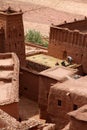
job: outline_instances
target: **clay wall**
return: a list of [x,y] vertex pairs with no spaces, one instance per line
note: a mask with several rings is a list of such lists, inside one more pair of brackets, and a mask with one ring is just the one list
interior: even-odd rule
[[4,31],[2,27],[0,30],[0,53],[4,52],[4,41],[5,37],[4,36]]
[[37,63],[27,60],[26,61],[26,67],[29,69],[36,70],[34,71],[40,72],[49,68],[48,66]]
[[18,121],[14,118],[2,110],[0,108],[0,129],[3,130],[55,130],[55,124],[47,123],[43,123],[34,119],[29,119],[25,121],[20,122]]
[[71,121],[69,130],[87,130],[87,122],[85,121],[78,120],[72,117],[71,116]]
[[73,19],[75,20],[71,22],[69,22],[65,21],[65,23],[60,25],[58,25],[58,27],[67,28],[71,30],[79,30],[81,32],[87,32],[87,25],[86,27],[87,23],[87,18],[86,17],[82,20]]
[[21,66],[25,66],[25,51],[24,36],[24,30],[22,16],[23,13],[21,12],[10,13],[12,14],[8,13],[6,13],[0,12],[0,26],[4,28],[4,32],[5,38],[3,46],[4,46],[4,52],[15,52],[17,55],[19,57]]
[[74,62],[80,64],[82,64],[84,72],[87,73],[87,66],[86,68],[87,64],[86,60],[87,58],[87,34],[84,34],[76,30],[72,31],[68,29],[64,28],[57,27],[53,26],[51,26],[50,31],[50,40],[48,50],[48,54],[57,58],[64,59],[68,58],[67,57],[67,56],[71,56],[72,57]]
[[19,118],[19,104],[17,103],[10,103],[12,104],[8,104],[6,105],[0,106],[0,110],[1,109],[10,115],[18,120]]
[[47,108],[48,104],[48,99],[50,88],[51,86],[57,82],[58,82],[58,81],[51,78],[46,77],[42,76],[40,76],[39,79],[39,95],[38,100],[40,111],[40,118],[47,120],[48,120],[49,117],[48,116]]
[[19,80],[20,84],[19,82],[20,86],[20,94],[21,94],[32,100],[37,101],[38,101],[38,92],[39,78],[38,74],[35,73],[30,71],[27,69],[21,69],[20,74],[20,82]]
[[[54,87],[51,87],[50,93],[49,94],[48,103],[48,107],[47,111],[48,109],[49,118],[51,121],[51,122],[56,124],[56,129],[60,130],[66,126],[69,122],[69,116],[66,114],[69,112],[76,110],[82,106],[86,104],[87,104],[87,98],[85,94],[82,97],[82,93],[81,96],[79,93],[78,95],[72,92],[72,94],[71,92],[69,97],[69,91],[68,89],[62,90],[60,85],[59,88],[59,90],[57,86]],[[71,89],[73,90],[72,87]]]

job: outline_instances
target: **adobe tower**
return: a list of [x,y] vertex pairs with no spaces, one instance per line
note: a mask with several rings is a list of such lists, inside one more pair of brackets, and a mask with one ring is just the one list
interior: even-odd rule
[[21,66],[25,66],[25,52],[24,37],[24,33],[23,22],[22,18],[23,12],[21,11],[17,12],[19,11],[15,11],[9,7],[7,10],[1,10],[0,13],[0,27],[3,28],[4,34],[4,38],[3,43],[0,43],[0,44],[4,44],[2,45],[0,45],[1,46],[3,46],[2,51],[3,52],[15,52],[19,58],[20,62],[20,63]]

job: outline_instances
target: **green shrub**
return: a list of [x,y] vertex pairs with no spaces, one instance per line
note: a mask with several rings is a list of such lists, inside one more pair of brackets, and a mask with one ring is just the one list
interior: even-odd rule
[[30,30],[26,33],[25,38],[26,43],[27,42],[31,42],[45,47],[48,47],[48,42],[44,40],[43,41],[42,34],[41,36],[40,32],[34,30]]

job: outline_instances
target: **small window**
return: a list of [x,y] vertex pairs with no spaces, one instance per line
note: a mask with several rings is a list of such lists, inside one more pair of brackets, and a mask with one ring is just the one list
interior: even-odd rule
[[78,107],[75,103],[73,106],[73,110],[77,110],[78,108]]
[[61,100],[58,100],[58,106],[61,106],[62,104]]
[[21,33],[19,33],[19,36],[21,36]]
[[24,87],[24,90],[28,90],[28,88],[26,87]]
[[47,98],[48,100],[49,93],[47,93]]

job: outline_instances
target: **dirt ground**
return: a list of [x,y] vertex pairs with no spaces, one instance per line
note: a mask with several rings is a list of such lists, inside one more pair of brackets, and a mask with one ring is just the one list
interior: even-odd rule
[[20,117],[23,122],[23,120],[32,119],[37,119],[35,120],[42,122],[40,123],[45,123],[46,121],[42,119],[39,118],[39,108],[37,103],[26,98],[22,96],[20,97],[19,106],[19,111]]
[[[76,0],[75,0],[72,2],[70,2],[71,0],[70,1],[66,0],[66,3],[64,0],[58,1],[60,0],[55,0],[55,2],[52,1],[54,0],[43,0],[45,1],[41,0],[13,0],[15,1],[7,0],[1,0],[0,3],[0,5],[1,9],[5,9],[6,7],[10,6],[17,9],[18,11],[18,9],[22,9],[24,13],[23,17],[24,23],[24,28],[25,34],[28,30],[33,29],[34,29],[41,32],[43,36],[49,36],[49,32],[50,26],[52,23],[57,24],[63,23],[65,20],[68,21],[72,21],[75,19],[73,18],[82,19],[86,12],[85,11],[86,6],[87,8],[87,4],[85,3],[77,3]],[[75,9],[78,9],[78,11],[75,11]],[[71,7],[72,5],[72,9]],[[83,7],[84,5],[84,9]],[[81,7],[83,8],[80,8]]]

